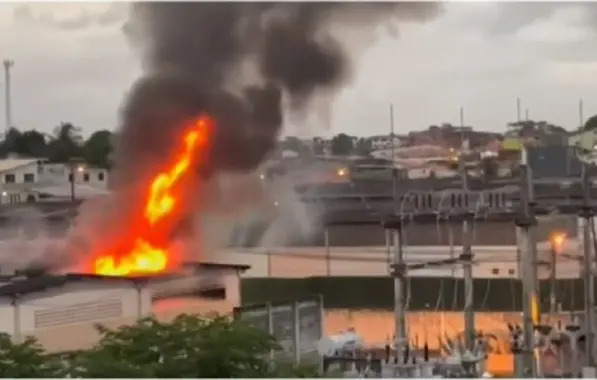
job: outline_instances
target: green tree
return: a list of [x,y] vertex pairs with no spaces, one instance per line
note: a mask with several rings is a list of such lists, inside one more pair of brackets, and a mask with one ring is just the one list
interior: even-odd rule
[[47,156],[47,144],[45,135],[35,130],[29,130],[22,132],[16,128],[12,127],[9,130],[4,139],[0,144],[0,156],[5,157],[11,153],[18,154],[19,156],[30,157],[37,157],[42,158]]
[[77,157],[81,157],[83,154],[82,144],[83,146],[83,140],[81,136],[81,128],[77,127],[70,123],[62,123],[54,129],[54,134],[48,145],[49,160],[53,162],[67,162],[71,159]]
[[49,378],[56,377],[62,377],[61,365],[55,360],[48,358],[44,350],[34,338],[28,338],[22,343],[15,344],[11,340],[10,334],[0,333],[0,377],[7,378],[34,378],[45,377]]
[[5,157],[10,153],[14,153],[16,141],[21,137],[21,133],[16,127],[10,127],[4,137],[4,140],[0,144],[0,156]]
[[220,378],[243,377],[266,377],[271,373],[268,353],[278,347],[272,337],[239,321],[224,317],[204,318],[181,314],[170,323],[162,323],[153,318],[145,318],[134,325],[112,330],[98,326],[101,337],[99,344],[92,350],[82,353],[72,364],[72,377],[205,377]]
[[284,150],[290,150],[302,155],[308,154],[310,151],[308,146],[302,141],[298,138],[293,136],[287,136],[281,143],[281,148]]
[[111,131],[105,130],[100,130],[95,132],[87,139],[83,145],[83,156],[86,162],[92,165],[104,168],[110,168],[111,166],[110,158],[113,148],[113,135]]
[[312,150],[314,155],[324,155],[324,146],[322,142],[319,138],[315,138],[315,136],[312,140]]
[[363,156],[369,156],[372,150],[372,146],[371,141],[367,138],[360,138],[357,140],[356,147],[356,153]]
[[354,149],[353,139],[349,136],[343,133],[341,133],[333,137],[331,147],[332,154],[337,155],[348,155],[352,153]]
[[584,125],[584,130],[592,130],[597,129],[597,115],[593,115],[588,119]]
[[40,158],[46,157],[48,152],[47,147],[46,136],[42,133],[35,130],[29,130],[25,131],[17,137],[14,143],[14,152],[22,156]]

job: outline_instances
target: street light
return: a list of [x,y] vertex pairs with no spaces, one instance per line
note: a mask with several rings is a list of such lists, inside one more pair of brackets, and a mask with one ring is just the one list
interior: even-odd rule
[[567,237],[566,233],[562,232],[555,232],[550,235],[550,246],[551,244],[550,257],[551,270],[550,277],[550,312],[555,315],[556,309],[556,288],[557,284],[556,279],[556,271],[557,255],[563,253],[563,246],[565,242]]
[[75,170],[81,174],[85,169],[84,163],[83,165],[84,160],[79,158],[71,158],[69,161],[69,166],[70,172],[69,176],[70,182],[70,189],[71,201],[74,203],[76,199],[75,194]]

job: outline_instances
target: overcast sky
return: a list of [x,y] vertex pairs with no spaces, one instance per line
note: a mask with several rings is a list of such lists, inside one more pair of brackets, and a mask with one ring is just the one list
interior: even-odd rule
[[[523,109],[529,108],[530,118],[550,121],[570,129],[579,126],[578,99],[583,98],[586,118],[597,112],[597,3],[446,3],[440,17],[424,24],[401,24],[397,38],[390,38],[385,32],[353,62],[355,76],[351,84],[337,95],[332,105],[330,127],[313,120],[308,127],[292,126],[312,134],[329,135],[341,132],[359,135],[387,133],[389,126],[389,103],[394,102],[396,131],[401,133],[445,122],[459,123],[459,106],[465,108],[465,123],[481,130],[503,131],[506,123],[516,118],[516,97],[521,96]],[[0,4],[0,50],[5,58],[13,58],[13,125],[23,129],[35,128],[47,132],[62,121],[68,121],[82,127],[86,135],[97,129],[114,129],[118,122],[118,108],[131,84],[141,73],[140,60],[123,35],[122,26],[127,17],[127,3],[28,4],[21,2]],[[4,122],[4,106],[0,112]],[[3,92],[4,78],[0,81]]]

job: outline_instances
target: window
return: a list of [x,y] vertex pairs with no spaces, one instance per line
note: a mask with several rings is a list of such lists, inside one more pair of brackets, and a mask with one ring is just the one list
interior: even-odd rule
[[89,182],[90,177],[88,173],[84,173],[83,178],[84,182]]
[[5,183],[15,183],[16,181],[16,179],[15,174],[5,174]]
[[99,172],[98,175],[98,180],[100,181],[104,181],[104,174],[103,172]]
[[33,183],[35,178],[33,173],[25,173],[23,177],[24,182],[27,183]]

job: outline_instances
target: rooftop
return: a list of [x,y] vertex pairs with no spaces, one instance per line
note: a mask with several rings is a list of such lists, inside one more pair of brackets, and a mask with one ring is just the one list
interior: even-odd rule
[[[89,281],[104,282],[116,282],[120,281],[137,282],[145,282],[153,279],[166,278],[176,276],[176,274],[168,273],[156,275],[142,276],[107,276],[84,273],[70,273],[66,274],[42,274],[26,276],[22,275],[6,276],[2,276],[3,285],[0,285],[0,297],[16,297],[20,295],[44,291],[51,288],[61,287],[68,283]],[[250,265],[216,263],[210,262],[186,262],[183,266],[195,269],[232,269],[244,271],[250,268]]]
[[33,158],[31,159],[4,159],[0,160],[0,173],[16,169],[17,168],[29,165],[36,163],[40,161],[40,159]]

